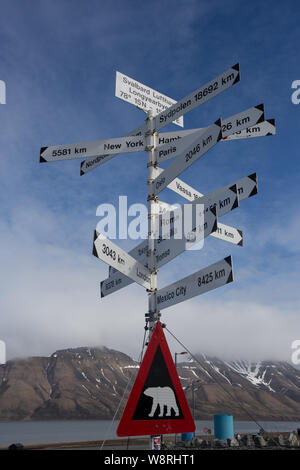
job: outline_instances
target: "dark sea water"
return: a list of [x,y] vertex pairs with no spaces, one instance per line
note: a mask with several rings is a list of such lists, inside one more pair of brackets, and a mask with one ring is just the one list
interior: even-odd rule
[[[20,422],[0,422],[0,445],[7,445],[19,442],[26,444],[79,441],[96,440],[117,438],[116,431],[118,425],[118,421],[113,422],[102,420],[93,421],[89,420],[81,421],[64,421]],[[295,430],[300,427],[300,422],[260,422],[266,431],[282,432]],[[234,421],[234,428],[235,432],[246,433],[255,433],[259,430],[257,426],[254,422],[241,421]],[[208,427],[213,431],[213,421],[196,421],[196,433],[203,434],[203,428]]]

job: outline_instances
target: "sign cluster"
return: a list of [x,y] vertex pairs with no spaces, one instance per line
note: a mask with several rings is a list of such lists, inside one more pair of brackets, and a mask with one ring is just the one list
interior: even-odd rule
[[[86,158],[81,163],[80,174],[83,175],[122,153],[148,151],[148,175],[149,237],[127,253],[102,234],[95,231],[93,249],[93,254],[110,266],[108,277],[100,283],[101,298],[111,294],[135,282],[146,288],[149,296],[149,312],[156,312],[220,287],[233,281],[232,260],[229,256],[215,263],[163,288],[157,288],[157,269],[166,264],[204,238],[211,236],[239,246],[243,246],[243,234],[241,230],[221,223],[219,219],[239,206],[242,201],[257,194],[257,174],[253,173],[211,193],[204,195],[177,177],[221,142],[275,135],[275,119],[265,119],[264,105],[260,104],[225,119],[219,117],[207,127],[171,132],[157,133],[171,122],[183,128],[183,115],[240,82],[240,64],[236,64],[223,73],[177,102],[157,91],[117,71],[115,92],[116,96],[147,112],[146,122],[123,137],[64,145],[41,147],[40,162]],[[177,374],[172,368],[170,356],[167,350],[160,324],[156,322],[155,341],[151,339],[145,356],[147,373],[139,383],[134,385],[133,398],[126,408],[124,420],[120,423],[119,435],[132,435],[153,433],[159,430],[160,434],[184,430],[177,425],[184,421],[186,430],[192,430],[192,422]],[[195,209],[199,217],[192,223],[189,233],[178,237],[175,228],[175,220],[181,213],[186,223],[183,207],[170,206],[157,198],[166,187],[184,198],[189,209]],[[172,379],[152,380],[150,370],[165,368]],[[165,215],[169,214],[168,234],[163,233]],[[154,241],[154,221],[162,232]],[[159,163],[172,160],[166,168],[162,169]],[[147,430],[144,423],[150,420]],[[169,425],[172,420],[178,424]],[[159,347],[157,341],[162,343]]]

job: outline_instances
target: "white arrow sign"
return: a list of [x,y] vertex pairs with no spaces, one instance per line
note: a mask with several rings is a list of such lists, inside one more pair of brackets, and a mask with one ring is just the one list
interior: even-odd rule
[[260,104],[226,119],[222,120],[222,140],[227,136],[231,135],[232,133],[237,132],[264,121],[264,105]]
[[[218,221],[218,226],[216,231],[211,233],[210,236],[220,239],[239,246],[243,246],[243,232],[240,230],[230,226],[223,224]],[[171,211],[174,211],[179,206],[175,205],[171,205],[165,202],[159,201],[160,207],[160,214],[165,214]]]
[[147,268],[103,235],[98,233],[95,230],[93,250],[93,255],[95,256],[116,269],[147,289],[150,289],[150,284],[151,274],[148,268]]
[[[106,162],[117,155],[118,154],[112,155],[107,155],[109,154],[101,155],[101,154],[94,157],[88,159],[81,162],[80,174],[81,176],[85,174]],[[146,132],[146,128],[145,124],[141,126],[140,126],[127,135],[128,136],[144,136],[145,132]]]
[[[174,104],[176,104],[176,100],[172,99],[145,85],[117,71],[116,74],[116,81],[115,96],[136,106],[146,112],[152,110],[155,115],[167,109]],[[183,127],[183,117],[180,117],[178,120],[174,121],[174,124]]]
[[262,137],[267,136],[271,136],[276,134],[275,119],[268,119],[258,124],[240,131],[235,132],[235,133],[223,138],[222,140],[235,140],[249,138]]
[[[194,241],[186,238],[177,239],[173,236],[169,239],[157,239],[157,249],[155,254],[157,267],[161,267],[182,253],[187,249],[193,246],[194,243],[199,242],[199,238],[205,238],[217,228],[217,220],[215,207],[205,212],[199,225],[191,231],[196,237]],[[101,282],[101,297],[106,296],[132,283],[132,280],[122,274],[122,273],[114,271],[114,269],[110,269],[110,277]],[[147,268],[148,263],[148,259],[147,255],[148,251],[148,241],[145,240],[128,253],[129,255]],[[119,270],[115,265],[114,267]]]
[[125,153],[145,150],[146,148],[145,136],[129,136],[120,138],[101,140],[90,142],[67,145],[51,146],[42,148],[40,154],[40,162],[46,162],[81,158],[85,156],[89,157],[97,155],[101,153],[105,153],[108,155],[116,155],[120,153]]
[[231,256],[229,256],[218,262],[196,272],[179,281],[157,291],[157,305],[159,310],[169,307],[222,286],[227,284],[233,281],[233,273]]
[[240,75],[239,64],[237,64],[232,67],[216,78],[207,83],[164,111],[163,111],[155,117],[155,131],[157,131],[171,122],[177,119],[181,116],[204,103],[235,84],[240,81]]
[[[216,208],[217,217],[221,217],[238,207],[239,203],[237,192],[237,185],[233,184],[212,193],[187,204],[178,207],[170,212],[162,214],[159,218],[160,225],[162,233],[162,238],[168,238],[170,232],[174,231],[179,233],[183,232],[186,222],[191,223],[195,218],[194,214],[196,213],[198,217],[212,208]],[[186,221],[186,217],[189,219]]]
[[239,246],[243,246],[243,234],[242,230],[223,224],[218,222],[218,226],[216,231],[210,235],[213,236],[219,239]]
[[219,118],[215,123],[210,126],[204,131],[185,137],[179,142],[177,150],[174,156],[177,157],[151,184],[151,191],[153,197],[158,194],[166,187],[181,173],[196,161],[215,145],[222,138],[221,127],[221,121]]
[[[232,137],[229,135],[237,132],[241,133],[245,129],[252,129],[250,127],[262,122],[264,119],[264,105],[262,104],[256,106],[223,120],[221,118],[222,140]],[[182,139],[189,135],[192,140],[191,134],[200,135],[208,128],[180,131],[176,133],[168,133],[157,135],[158,147],[156,151],[157,161],[159,163],[175,157],[182,151]]]
[[[235,183],[238,189],[238,196],[240,201],[250,197],[257,194],[257,175],[258,174],[254,173],[246,177],[242,178]],[[204,195],[183,181],[177,178],[169,184],[167,188],[172,190],[186,199],[190,201],[194,201],[198,198],[202,198]],[[157,168],[157,172],[163,173],[164,170]]]

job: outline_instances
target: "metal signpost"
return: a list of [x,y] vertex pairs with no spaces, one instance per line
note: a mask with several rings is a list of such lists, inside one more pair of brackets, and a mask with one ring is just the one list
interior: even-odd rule
[[[87,158],[81,162],[80,174],[83,175],[122,153],[147,151],[148,187],[148,238],[127,253],[102,234],[94,231],[93,255],[109,265],[109,277],[101,282],[101,298],[135,282],[146,288],[148,295],[148,311],[145,316],[149,335],[149,345],[140,369],[143,380],[133,386],[133,399],[128,403],[118,432],[123,436],[137,435],[157,432],[162,435],[173,430],[181,432],[180,422],[184,423],[184,431],[194,430],[194,424],[184,400],[184,394],[164,337],[160,320],[161,310],[227,284],[233,281],[232,260],[229,256],[170,285],[159,289],[157,279],[158,269],[209,235],[242,247],[243,237],[241,230],[220,223],[219,218],[237,208],[240,202],[257,194],[257,177],[254,173],[205,196],[177,177],[219,142],[272,135],[276,132],[274,119],[265,120],[263,104],[248,109],[226,119],[220,118],[207,127],[175,132],[157,133],[170,122],[183,127],[183,115],[201,105],[240,81],[239,63],[177,102],[163,94],[119,72],[116,73],[116,96],[146,112],[146,122],[123,137],[74,144],[42,147],[40,153],[40,162]],[[173,206],[158,200],[158,194],[167,187],[187,200],[188,204]],[[155,368],[167,370],[166,374],[158,374],[162,379],[154,379],[151,375]],[[174,159],[165,169],[159,168],[158,163]],[[181,230],[190,221],[189,231]]]

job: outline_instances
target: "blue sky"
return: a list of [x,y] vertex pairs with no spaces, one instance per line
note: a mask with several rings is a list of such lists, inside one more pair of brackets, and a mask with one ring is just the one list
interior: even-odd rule
[[[92,256],[93,231],[97,224],[96,209],[100,203],[117,203],[119,195],[128,195],[129,204],[146,200],[146,152],[120,155],[84,176],[80,176],[79,160],[39,164],[39,147],[124,136],[144,121],[145,113],[114,96],[116,70],[178,100],[239,62],[241,69],[241,82],[185,116],[185,129],[207,126],[221,116],[225,118],[260,103],[264,103],[266,118],[276,118],[277,136],[220,143],[179,177],[203,193],[210,192],[254,172],[258,173],[259,195],[243,202],[239,208],[223,218],[221,222],[244,230],[244,248],[239,248],[209,236],[202,251],[185,253],[163,268],[159,274],[159,286],[165,286],[232,253],[236,282],[162,312],[164,322],[194,352],[201,351],[225,357],[273,358],[290,359],[291,341],[300,338],[299,294],[300,248],[299,183],[300,167],[298,155],[300,106],[291,103],[292,82],[300,78],[298,46],[300,38],[298,23],[300,8],[298,1],[274,2],[205,1],[189,0],[155,0],[147,3],[125,0],[97,1],[37,0],[8,2],[0,0],[0,80],[6,81],[6,105],[0,105],[0,211],[1,306],[0,337],[7,344],[7,357],[49,354],[58,348],[101,345],[121,350],[137,357],[141,346],[147,298],[142,287],[134,285],[99,301],[99,282],[107,276],[107,266]],[[185,201],[168,190],[163,190],[160,198],[168,203]],[[126,250],[133,246],[134,242],[119,242]],[[173,124],[162,130],[179,130]]]

